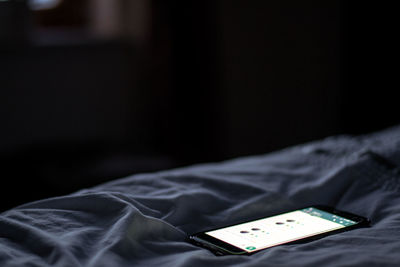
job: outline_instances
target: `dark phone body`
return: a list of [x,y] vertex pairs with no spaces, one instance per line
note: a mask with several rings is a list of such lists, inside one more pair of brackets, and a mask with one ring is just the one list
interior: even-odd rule
[[[205,233],[207,232],[241,224],[254,221],[256,220],[252,220],[236,224],[209,230],[194,234],[189,237],[190,242],[207,249],[211,251],[218,256],[223,255],[251,255],[260,251],[265,250],[263,249],[252,252],[249,252],[240,248],[223,241]],[[370,221],[366,218],[348,212],[337,210],[331,207],[320,205],[315,205],[306,208],[313,208],[354,221],[356,224],[348,226],[338,229],[327,232],[317,234],[292,241],[286,242],[278,245],[290,244],[294,244],[308,242],[330,235],[339,233],[362,227],[366,227],[370,225]],[[267,217],[259,218],[262,219],[272,217],[280,214],[276,214]],[[285,214],[287,212],[281,213],[281,214]],[[296,209],[291,211],[297,211]]]

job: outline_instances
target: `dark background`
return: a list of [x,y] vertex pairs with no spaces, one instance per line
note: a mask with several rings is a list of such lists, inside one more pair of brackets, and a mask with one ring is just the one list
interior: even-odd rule
[[202,162],[218,161],[235,157],[263,153],[336,134],[363,134],[398,124],[396,89],[398,85],[394,77],[395,17],[391,13],[392,7],[382,4],[372,4],[343,1],[253,1],[118,0],[114,18],[101,13],[100,22],[115,21],[112,30],[93,22],[93,0],[79,1],[65,0],[52,9],[35,10],[25,1],[0,1],[0,148],[1,210],[33,200],[65,194],[130,174],[155,171]]

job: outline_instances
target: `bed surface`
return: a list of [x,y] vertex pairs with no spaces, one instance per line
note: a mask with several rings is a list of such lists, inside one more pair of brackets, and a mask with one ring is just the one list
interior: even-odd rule
[[[154,173],[136,175],[114,181],[68,195],[25,204],[0,214],[0,266],[233,266],[398,266],[400,262],[400,127],[394,127],[381,132],[358,137],[338,136],[293,147],[269,154],[236,159],[220,163],[206,164]],[[217,257],[209,251],[187,243],[187,234],[211,228],[278,213],[284,210],[299,208],[315,204],[328,205],[370,218],[373,226],[326,237],[307,243],[274,247],[249,256],[229,256]]]

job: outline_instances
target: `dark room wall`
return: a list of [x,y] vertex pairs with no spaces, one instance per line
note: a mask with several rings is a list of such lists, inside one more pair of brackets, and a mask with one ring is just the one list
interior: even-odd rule
[[221,89],[226,97],[224,101],[226,111],[226,137],[228,153],[235,154],[250,154],[263,152],[337,133],[340,129],[340,118],[342,95],[346,85],[343,79],[344,42],[346,42],[344,34],[345,18],[343,3],[339,1],[249,1],[244,2],[232,1],[220,1],[220,23],[221,40],[220,44],[221,76]]
[[[134,48],[129,44],[122,42],[96,43],[89,42],[80,42],[73,44],[59,44],[34,46],[4,46],[0,48],[2,71],[0,99],[0,118],[1,122],[0,143],[0,154],[2,174],[2,180],[6,181],[6,186],[2,186],[3,205],[12,205],[39,198],[57,195],[72,191],[110,179],[136,172],[169,167],[157,158],[147,160],[149,154],[155,157],[160,153],[154,140],[154,136],[157,131],[150,112],[151,100],[147,99],[138,84],[138,57]],[[11,196],[7,192],[15,193],[15,199]]]
[[[343,1],[232,1],[138,0],[127,9],[129,1],[114,2],[113,22],[105,28],[95,26],[96,39],[87,24],[90,12],[80,10],[81,19],[70,26],[68,11],[60,9],[67,24],[51,28],[51,10],[45,11],[46,23],[38,30],[32,18],[38,14],[28,9],[23,1],[0,1],[0,28],[0,144],[2,209],[33,200],[67,193],[126,175],[268,152],[293,145],[337,134],[363,134],[400,123],[397,108],[395,64],[394,19],[389,6]],[[147,14],[133,18],[137,9]],[[71,11],[78,7],[70,5]]]
[[139,103],[134,102],[139,100],[135,97],[136,91],[130,87],[134,85],[135,73],[134,57],[127,48],[120,45],[86,45],[82,44],[73,46],[55,46],[23,48],[17,49],[8,48],[2,61],[7,67],[4,74],[8,74],[2,79],[3,87],[1,93],[0,104],[3,126],[8,131],[2,131],[0,146],[3,150],[9,147],[15,148],[29,144],[69,141],[73,140],[80,142],[110,140],[116,142],[126,140],[130,130],[135,127],[134,118],[130,117],[130,113]]
[[345,1],[204,1],[198,3],[177,0],[173,1],[155,1],[165,13],[161,24],[170,31],[171,41],[172,90],[175,94],[175,119],[179,122],[181,138],[177,145],[182,147],[183,154],[198,154],[197,160],[218,159],[266,152],[296,144],[336,134],[360,134],[378,130],[400,122],[396,110],[393,70],[388,59],[394,50],[390,44],[394,25],[387,6]]

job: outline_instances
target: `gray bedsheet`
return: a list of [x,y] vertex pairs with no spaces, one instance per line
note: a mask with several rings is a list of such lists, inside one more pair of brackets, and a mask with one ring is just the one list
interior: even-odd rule
[[[378,133],[360,137],[340,136],[293,147],[269,154],[148,174],[134,175],[69,195],[29,203],[2,213],[0,217],[0,266],[207,266],[400,266],[400,127],[395,127]],[[326,237],[307,243],[274,247],[249,256],[229,256],[217,257],[210,252],[186,242],[187,234],[218,226],[272,214],[292,208],[298,208],[315,204],[329,205],[370,218],[373,226]]]

